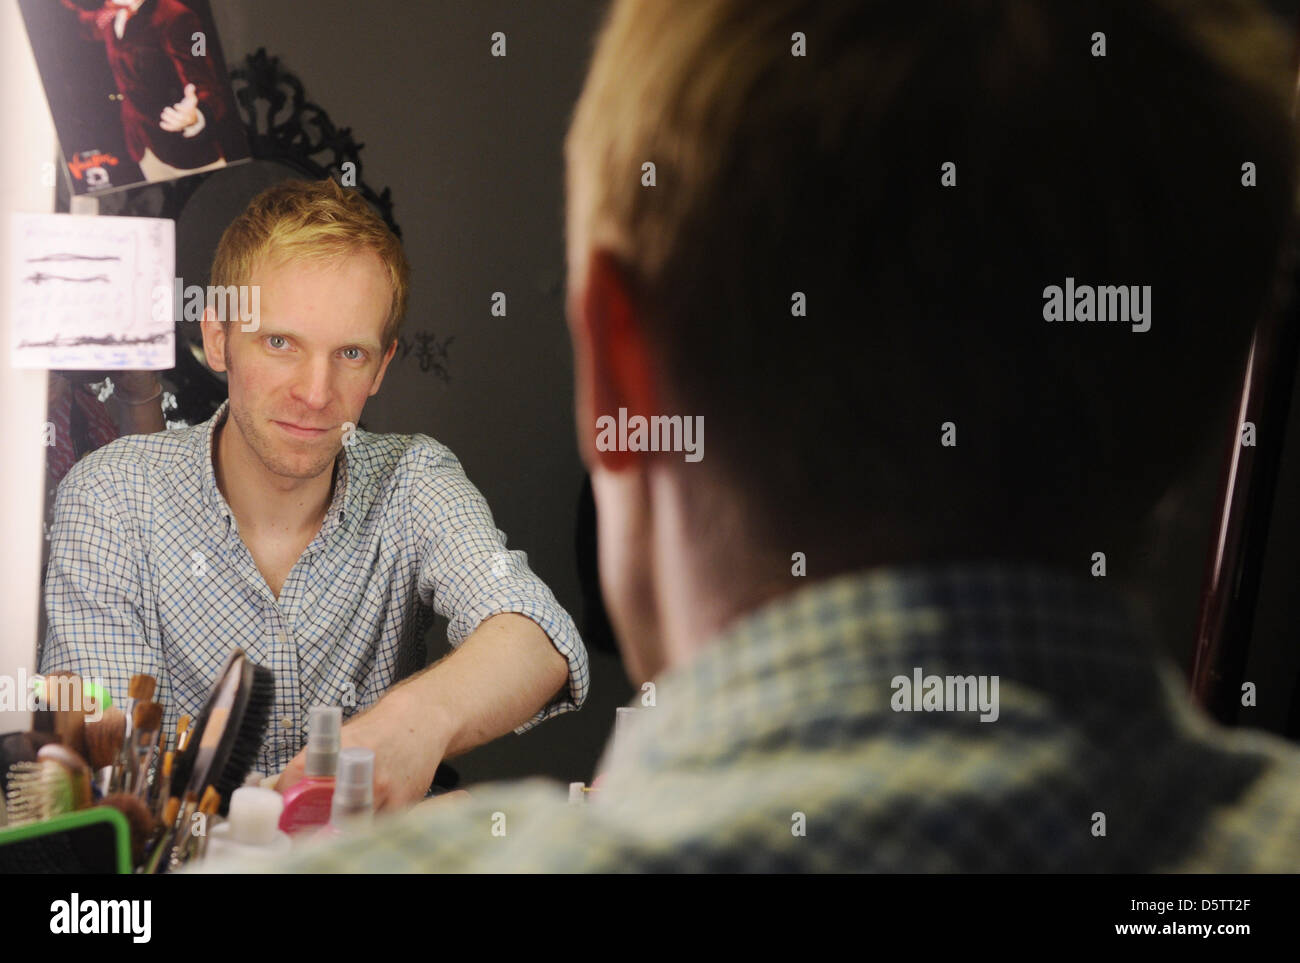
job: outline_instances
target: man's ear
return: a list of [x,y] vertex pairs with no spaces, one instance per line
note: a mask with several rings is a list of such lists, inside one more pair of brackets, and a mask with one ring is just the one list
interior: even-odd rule
[[[626,409],[627,419],[637,414],[648,417],[655,409],[656,393],[652,376],[653,365],[641,317],[635,305],[626,268],[608,250],[592,250],[579,289],[570,292],[569,311],[574,354],[576,425],[580,452],[587,467],[618,471],[633,465],[642,459],[645,453],[617,451],[617,430],[620,409]],[[613,431],[601,430],[613,424]]]
[[213,308],[209,306],[205,308],[203,316],[200,323],[205,357],[205,361],[212,370],[219,372],[225,372],[225,342],[228,335],[227,327],[217,320]]

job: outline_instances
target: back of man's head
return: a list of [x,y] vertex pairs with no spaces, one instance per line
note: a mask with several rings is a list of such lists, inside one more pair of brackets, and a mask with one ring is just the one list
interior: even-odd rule
[[[675,459],[706,512],[711,498],[738,500],[760,538],[788,552],[820,539],[846,564],[861,563],[883,544],[897,555],[1050,551],[1106,522],[1122,527],[1140,518],[1226,416],[1254,323],[1266,308],[1293,217],[1296,143],[1289,117],[1289,48],[1273,21],[1249,0],[618,0],[610,13],[568,138],[570,230],[616,253],[626,269],[653,354],[666,412],[705,418],[708,454],[697,466]],[[1109,320],[1072,320],[1066,293],[1100,286],[1124,287],[1101,294]]]

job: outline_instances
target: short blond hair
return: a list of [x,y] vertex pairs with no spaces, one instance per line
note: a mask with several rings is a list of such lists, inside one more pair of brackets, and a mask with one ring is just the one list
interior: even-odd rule
[[357,192],[346,190],[329,178],[318,181],[290,180],[279,183],[260,193],[224,231],[214,256],[210,285],[218,289],[246,284],[259,266],[301,260],[328,262],[367,250],[378,256],[389,276],[392,297],[382,337],[382,347],[385,352],[396,339],[407,308],[410,268],[399,240]]
[[[943,543],[959,518],[983,551],[1013,528],[1063,543],[1066,524],[1091,525],[1087,512],[1060,513],[1060,505],[1088,505],[1123,521],[1152,503],[1226,418],[1254,323],[1265,311],[1295,220],[1297,141],[1288,110],[1294,81],[1288,39],[1252,0],[1136,0],[1066,3],[1056,0],[616,0],[608,13],[565,144],[571,279],[581,284],[587,252],[604,248],[620,259],[650,349],[661,401],[710,422],[710,453],[691,478],[710,478],[775,538],[795,545],[814,523],[861,548],[860,520],[878,533],[895,520],[900,544]],[[1069,277],[1085,283],[1149,285],[1159,314],[1148,333],[1045,324],[1041,291]],[[961,420],[965,440],[959,449],[938,444],[939,425]],[[1120,464],[1126,501],[1112,512],[1096,494],[1115,491]],[[1109,57],[1094,51],[1099,30],[1109,35]]]

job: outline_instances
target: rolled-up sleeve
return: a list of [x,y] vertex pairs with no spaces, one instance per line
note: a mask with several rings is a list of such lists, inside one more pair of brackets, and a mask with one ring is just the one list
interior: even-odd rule
[[544,582],[529,568],[525,552],[506,548],[506,534],[497,528],[485,498],[469,480],[453,452],[424,435],[422,442],[414,452],[416,477],[411,500],[411,530],[419,542],[418,592],[422,601],[448,619],[448,642],[454,647],[464,641],[483,621],[500,613],[517,613],[537,623],[569,665],[568,689],[515,731],[521,733],[557,714],[578,709],[586,699],[590,684],[588,655],[573,621]]

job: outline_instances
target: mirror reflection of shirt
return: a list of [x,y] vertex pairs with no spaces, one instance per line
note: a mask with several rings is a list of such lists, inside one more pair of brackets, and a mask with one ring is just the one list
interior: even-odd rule
[[337,460],[334,495],[321,529],[296,563],[276,599],[238,532],[237,523],[216,484],[211,455],[214,427],[228,415],[228,400],[209,421],[197,426],[119,439],[78,461],[60,485],[56,499],[45,590],[48,627],[40,658],[41,671],[65,670],[102,680],[116,698],[124,698],[132,674],[156,675],[166,731],[173,731],[180,714],[198,715],[228,651],[237,646],[275,674],[276,702],[257,768],[268,774],[280,771],[306,742],[307,709],[314,704],[341,705],[346,718],[372,704],[398,679],[403,641],[426,606],[448,618],[448,642],[457,646],[486,618],[510,611],[536,621],[569,664],[569,689],[516,731],[582,705],[589,687],[587,653],[572,620],[518,550],[509,551],[486,502],[451,451],[427,435],[377,434],[357,429]]

